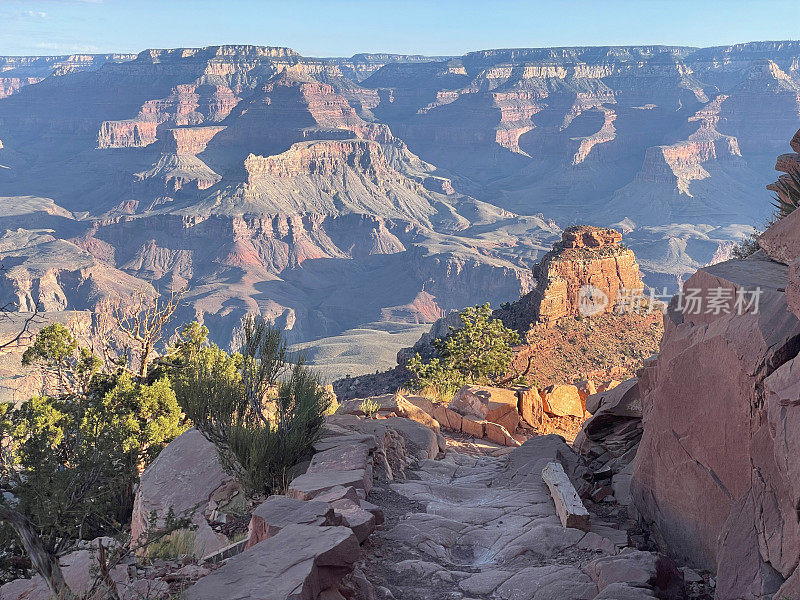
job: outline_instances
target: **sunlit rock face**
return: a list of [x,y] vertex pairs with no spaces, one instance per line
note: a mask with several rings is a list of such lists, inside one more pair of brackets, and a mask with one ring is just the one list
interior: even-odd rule
[[[127,287],[187,285],[191,290],[182,317],[204,319],[216,340],[225,343],[245,312],[260,312],[289,328],[296,341],[309,341],[375,322],[425,323],[471,303],[513,301],[533,288],[532,268],[571,223],[610,226],[624,233],[648,284],[674,289],[679,279],[728,253],[731,240],[745,236],[770,210],[763,189],[775,156],[800,123],[800,43],[775,42],[706,49],[661,46],[492,50],[452,58],[371,54],[342,59],[307,58],[288,48],[241,46],[147,50],[137,55],[0,58],[0,168],[1,226],[30,243],[15,249],[17,276],[2,289],[18,308],[45,297],[50,309],[88,309],[107,286],[85,283],[125,275]],[[47,270],[36,264],[43,234],[70,245]]]

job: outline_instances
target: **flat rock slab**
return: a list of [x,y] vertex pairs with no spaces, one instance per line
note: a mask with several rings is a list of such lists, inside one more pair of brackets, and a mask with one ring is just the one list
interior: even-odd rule
[[360,469],[349,471],[338,471],[319,473],[307,473],[295,478],[291,483],[287,491],[287,496],[301,500],[311,500],[320,494],[327,492],[338,486],[350,487],[367,492],[371,489],[372,477],[370,470]]
[[328,503],[319,501],[305,501],[283,496],[271,496],[253,511],[249,527],[249,539],[247,548],[276,535],[283,529],[290,525],[306,525],[323,526],[336,524],[334,512],[332,508]]
[[546,566],[525,568],[503,583],[497,590],[495,597],[501,600],[591,600],[597,595],[597,586],[583,573],[577,568],[573,566],[550,565]]
[[345,527],[320,527],[300,525],[292,525],[285,528],[275,536],[259,543],[243,553],[229,560],[224,566],[198,581],[185,593],[188,600],[315,600],[322,591],[330,587],[351,571],[360,554],[360,547],[356,537],[350,529]]
[[362,469],[366,469],[368,460],[369,448],[363,443],[355,444],[343,444],[315,454],[312,459],[309,467],[307,473],[320,473],[334,471],[349,471]]

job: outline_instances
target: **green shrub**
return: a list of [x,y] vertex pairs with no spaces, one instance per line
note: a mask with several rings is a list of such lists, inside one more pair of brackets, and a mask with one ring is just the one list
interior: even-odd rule
[[800,205],[800,176],[793,172],[781,176],[774,185],[777,187],[776,194],[773,198],[773,205],[777,210],[777,218],[781,218],[790,214]]
[[244,329],[244,341],[241,354],[229,355],[214,345],[209,345],[197,350],[175,376],[174,385],[182,407],[195,426],[219,448],[224,466],[238,478],[251,494],[280,493],[285,489],[289,470],[310,455],[312,446],[318,439],[330,401],[317,376],[298,359],[293,362],[289,359],[281,330],[270,325],[260,318],[247,318]]
[[362,401],[360,405],[360,409],[368,418],[372,418],[379,412],[380,408],[380,403],[376,400],[371,398],[367,398]]
[[501,320],[494,318],[489,303],[468,308],[461,313],[462,328],[456,329],[451,327],[451,332],[446,338],[433,341],[439,356],[424,363],[418,354],[409,361],[408,368],[415,376],[413,385],[416,389],[433,388],[441,395],[451,397],[464,384],[478,384],[501,385],[508,383],[506,376],[510,368],[514,354],[512,346],[521,343],[517,332],[504,326]]

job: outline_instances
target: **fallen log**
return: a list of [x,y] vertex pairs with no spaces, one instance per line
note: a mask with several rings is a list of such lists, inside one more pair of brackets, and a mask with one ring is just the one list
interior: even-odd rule
[[564,527],[576,528],[585,531],[590,531],[590,516],[572,483],[569,479],[560,463],[556,462],[550,462],[542,469],[542,477],[549,489],[555,505],[557,513]]

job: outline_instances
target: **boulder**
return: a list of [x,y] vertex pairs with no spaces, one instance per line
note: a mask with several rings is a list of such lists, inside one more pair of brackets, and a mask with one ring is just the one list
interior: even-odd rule
[[245,548],[250,548],[256,544],[277,534],[284,528],[290,525],[312,525],[321,526],[337,524],[333,510],[327,502],[319,501],[305,501],[283,496],[271,496],[252,512],[248,532],[248,542]]
[[543,407],[544,412],[552,416],[570,416],[581,417],[585,416],[585,409],[577,387],[573,385],[552,385],[541,392]]
[[307,473],[293,479],[287,490],[287,496],[300,500],[311,500],[321,494],[329,491],[338,486],[354,488],[361,491],[366,496],[372,486],[372,469],[368,468],[349,471],[335,471],[315,473]]
[[132,540],[138,539],[147,528],[150,515],[154,511],[162,520],[172,507],[176,517],[193,513],[192,521],[197,527],[195,538],[195,554],[198,558],[216,551],[229,544],[227,538],[217,535],[210,527],[204,515],[209,501],[216,490],[229,483],[233,478],[223,469],[216,446],[210,442],[196,429],[190,429],[168,444],[148,468],[143,473],[135,496],[131,526]]
[[315,600],[323,590],[333,587],[351,571],[360,554],[360,548],[355,534],[348,527],[320,527],[304,525],[289,525],[274,536],[257,544],[243,553],[228,560],[225,565],[200,580],[186,591],[186,600]]
[[729,298],[753,297],[758,289],[758,307],[715,313],[695,310],[696,306],[673,298],[665,318],[665,333],[656,363],[640,381],[644,433],[639,446],[630,490],[637,512],[653,532],[656,542],[684,565],[717,573],[718,599],[737,598],[735,589],[746,589],[748,593],[774,592],[793,571],[800,550],[796,510],[798,477],[796,444],[800,423],[795,424],[798,367],[793,364],[800,337],[800,320],[787,309],[786,293],[787,267],[758,253],[745,260],[729,261],[700,269],[683,286],[701,300],[719,296],[721,289]]
[[471,385],[465,385],[458,391],[449,405],[450,409],[464,416],[472,416],[501,425],[511,432],[515,430],[519,423],[518,401],[516,391],[510,389]]
[[487,420],[484,424],[484,437],[500,445],[515,447],[520,446],[520,443],[514,439],[507,429],[501,425]]
[[481,420],[473,416],[464,416],[462,419],[462,432],[477,438],[483,438],[485,435],[485,421]]
[[332,502],[330,504],[336,516],[341,522],[341,524],[350,528],[354,533],[358,539],[359,543],[363,543],[371,534],[375,529],[377,520],[375,514],[367,510],[360,505],[360,501],[355,501],[349,498],[343,498]]
[[769,258],[787,265],[791,264],[800,259],[800,212],[795,211],[775,222],[763,233],[759,237],[758,241],[759,245]]
[[518,403],[519,411],[524,422],[532,428],[536,428],[542,425],[543,413],[543,407],[541,395],[536,388],[525,389],[517,390]]
[[437,432],[416,421],[401,417],[393,417],[385,419],[362,419],[349,415],[337,415],[329,418],[329,422],[340,425],[353,431],[368,434],[374,438],[383,439],[388,429],[396,430],[403,438],[407,449],[420,459],[435,458],[439,452],[439,442]]
[[[683,576],[672,561],[664,555],[636,550],[631,548],[625,548],[618,555],[602,557],[593,561],[587,566],[586,571],[601,592],[612,585],[627,584],[631,586],[653,590],[657,598],[676,599],[683,597]],[[615,596],[604,596],[611,599]]]
[[441,427],[451,431],[460,432],[462,429],[462,416],[444,405],[438,404],[433,407],[433,417],[440,423]]
[[641,406],[641,401],[638,392],[638,379],[634,377],[625,381],[614,387],[590,396],[586,400],[586,410],[593,415],[603,408],[612,413],[619,416],[628,416],[641,418],[642,413]]

